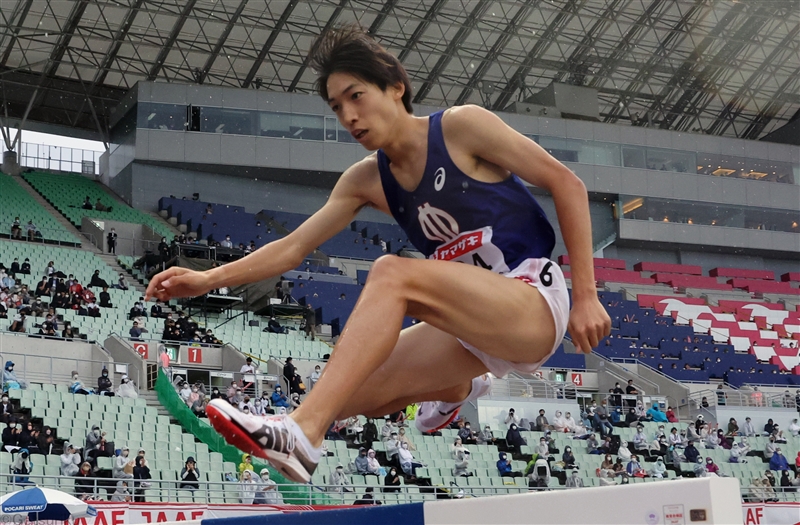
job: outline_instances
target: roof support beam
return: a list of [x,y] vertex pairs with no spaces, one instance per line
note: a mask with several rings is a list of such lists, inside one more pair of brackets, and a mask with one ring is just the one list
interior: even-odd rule
[[134,0],[123,20],[118,31],[114,35],[112,43],[102,62],[100,67],[95,75],[90,93],[94,91],[94,86],[103,84],[108,73],[113,64],[120,49],[126,38],[136,16],[145,0]]
[[390,0],[385,2],[379,13],[373,21],[368,30],[368,34],[375,36],[385,21],[389,14],[393,11],[395,7],[399,2],[399,0]]
[[479,0],[479,1],[459,28],[456,34],[448,44],[445,50],[429,73],[426,79],[414,97],[414,103],[420,103],[428,94],[441,73],[449,64],[457,50],[472,31],[488,9],[492,0]]
[[[325,25],[320,34],[324,34],[331,30],[336,23],[342,12],[349,2],[349,0],[340,0],[339,3]],[[303,62],[289,86],[287,92],[294,92],[305,71],[307,68],[310,61],[310,55],[306,54]]]
[[457,98],[455,104],[460,105],[464,104],[469,98],[475,88],[479,86],[488,70],[505,48],[511,39],[517,36],[520,27],[527,18],[533,8],[539,4],[539,0],[526,0],[509,22],[504,30],[494,43],[486,56],[482,59],[480,63]]
[[17,41],[19,33],[22,27],[34,0],[28,0],[23,3],[20,11],[12,13],[11,18],[8,23],[12,22],[14,18],[18,16],[16,25],[12,31],[10,42],[5,51],[0,59],[0,68],[4,67]]
[[[705,0],[695,0],[695,4],[684,13],[681,18],[671,29],[648,60],[644,66],[639,67],[635,79],[628,84],[626,91],[637,91],[648,82],[655,72],[664,71],[663,60],[670,55],[671,50],[678,46],[688,34],[687,30],[696,16],[702,15],[709,11],[704,9]],[[616,122],[621,114],[626,110],[629,103],[635,97],[627,96],[621,96],[613,106],[609,114],[605,116],[605,122]],[[617,60],[615,68],[624,64],[622,60]]]
[[748,78],[724,107],[712,125],[705,131],[710,135],[723,135],[747,105],[744,103],[746,94],[750,93],[748,100],[753,100],[754,93],[751,88],[766,70],[770,67],[775,67],[782,62],[782,53],[792,49],[792,45],[800,33],[800,24],[796,24],[786,35],[770,54]]
[[693,80],[662,121],[660,127],[666,129],[684,130],[692,125],[702,112],[700,106],[704,100],[709,101],[717,94],[717,82],[722,74],[726,71],[726,65],[731,64],[742,51],[750,44],[751,40],[764,26],[768,20],[769,12],[765,9],[760,9],[752,16],[748,16],[720,50]]
[[200,78],[201,82],[204,81],[219,54],[228,38],[238,19],[248,3],[248,0],[241,0],[237,8],[231,16],[223,32],[214,47],[204,66],[201,71]]
[[162,46],[154,63],[151,67],[146,80],[152,81],[156,79],[164,64],[182,29],[197,0],[186,0],[186,1],[166,41]]
[[48,65],[44,70],[43,74],[48,78],[55,76],[62,59],[84,13],[86,8],[89,4],[89,0],[80,0],[74,4],[73,8],[64,27],[61,28],[61,32],[58,40],[52,51],[48,61]]
[[275,41],[300,0],[291,0],[287,5],[279,18],[261,50],[260,50],[256,59],[250,70],[242,83],[242,88],[248,88],[252,82]]
[[765,106],[756,118],[745,130],[740,136],[740,138],[750,139],[754,140],[758,138],[769,123],[775,116],[785,103],[782,95],[791,89],[797,89],[799,84],[798,79],[800,79],[800,67],[798,67],[787,78],[781,85],[773,96],[771,101]]
[[531,49],[523,62],[508,81],[505,87],[492,106],[493,110],[500,111],[506,107],[516,91],[524,89],[527,76],[539,58],[548,49],[562,29],[578,12],[585,0],[569,0],[562,10],[557,14]]
[[402,63],[412,50],[416,46],[420,39],[427,29],[431,22],[435,19],[439,12],[446,3],[446,0],[435,0],[408,40],[405,46],[401,51],[398,56],[399,61]]

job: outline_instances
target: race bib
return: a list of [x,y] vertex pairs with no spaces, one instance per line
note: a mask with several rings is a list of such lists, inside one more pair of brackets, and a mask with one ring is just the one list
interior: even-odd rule
[[497,273],[502,274],[509,271],[504,259],[502,251],[492,243],[492,228],[488,226],[480,229],[461,233],[456,238],[437,248],[429,258],[436,260],[443,260],[460,262],[484,268]]

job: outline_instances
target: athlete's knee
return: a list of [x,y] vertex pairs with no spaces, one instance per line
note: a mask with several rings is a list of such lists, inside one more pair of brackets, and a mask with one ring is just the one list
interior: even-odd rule
[[403,261],[400,257],[392,255],[386,255],[377,259],[370,269],[367,285],[374,285],[377,283],[390,283],[393,285],[385,290],[388,291],[403,284],[407,273],[407,261]]

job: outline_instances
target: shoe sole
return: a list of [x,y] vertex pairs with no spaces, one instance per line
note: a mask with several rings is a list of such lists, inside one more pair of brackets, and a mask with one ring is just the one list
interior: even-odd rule
[[229,416],[214,406],[209,404],[206,409],[207,416],[212,425],[225,439],[228,443],[247,453],[266,460],[278,470],[283,476],[292,481],[300,483],[308,483],[311,477],[299,461],[291,455],[272,450],[266,451],[258,444],[250,438],[249,432],[240,426]]

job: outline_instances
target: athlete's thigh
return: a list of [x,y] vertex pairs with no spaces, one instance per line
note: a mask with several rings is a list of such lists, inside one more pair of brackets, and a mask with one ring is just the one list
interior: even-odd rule
[[376,262],[370,275],[379,271],[378,282],[387,288],[399,285],[408,303],[408,314],[464,341],[490,355],[513,362],[538,363],[549,354],[555,342],[556,330],[552,313],[548,304],[537,288],[519,279],[505,277],[484,269],[462,263],[393,257],[383,257]]
[[485,365],[461,345],[455,337],[425,323],[420,323],[402,331],[397,343],[390,356],[360,387],[343,409],[347,416],[359,414],[370,414],[377,409],[391,405],[399,400],[403,401],[395,410],[414,402],[438,400],[436,393],[464,384],[473,378],[487,372]]

